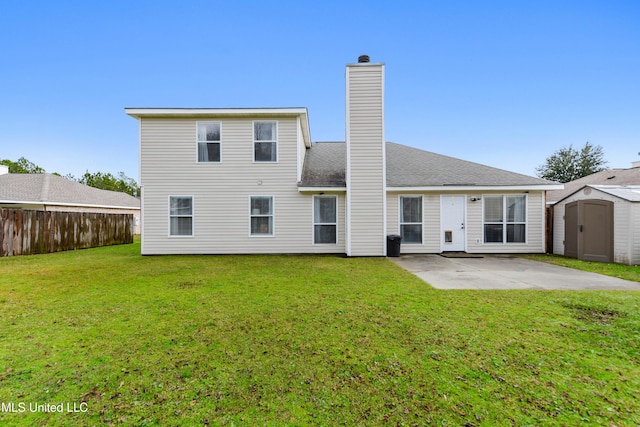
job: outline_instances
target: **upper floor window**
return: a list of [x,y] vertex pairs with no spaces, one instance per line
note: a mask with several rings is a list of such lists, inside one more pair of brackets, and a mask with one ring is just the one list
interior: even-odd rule
[[526,243],[526,195],[489,195],[483,197],[484,211],[484,243]]
[[198,122],[197,125],[198,162],[221,162],[221,122]]
[[170,196],[169,201],[169,236],[180,236],[189,237],[193,236],[193,197],[189,196]]
[[254,162],[277,162],[277,122],[273,121],[253,121],[254,141]]
[[400,232],[403,243],[413,243],[422,244],[422,196],[400,196]]

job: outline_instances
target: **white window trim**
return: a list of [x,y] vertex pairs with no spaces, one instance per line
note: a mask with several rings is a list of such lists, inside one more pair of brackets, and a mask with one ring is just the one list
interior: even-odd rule
[[[507,193],[508,194],[482,194],[482,244],[487,245],[527,245],[528,243],[529,228],[528,213],[528,194],[521,194],[515,193],[511,194]],[[524,196],[525,200],[524,215],[525,213],[525,222],[507,222],[507,210],[506,197],[512,197],[515,196]],[[502,198],[503,222],[485,222],[485,197],[495,197],[500,195]],[[524,242],[507,242],[507,224],[525,224],[525,238]],[[485,224],[499,224],[503,225],[503,235],[502,242],[485,242]]]
[[[312,214],[312,244],[319,246],[336,246],[339,241],[339,235],[338,218],[339,206],[338,208],[339,199],[337,195],[313,195],[312,200],[312,208],[311,206]],[[335,198],[335,208],[336,210],[335,215],[336,219],[335,223],[315,223],[315,198]],[[315,225],[335,225],[336,229],[336,239],[335,243],[315,243]]]
[[[168,206],[167,219],[168,217],[167,228],[167,234],[170,239],[192,238],[195,236],[195,199],[193,195],[169,195],[167,199]],[[191,235],[171,235],[171,217],[191,217],[192,221],[191,228]],[[191,207],[192,215],[188,216],[171,215],[171,198],[191,198]]]
[[[222,145],[223,135],[222,137],[223,132],[222,121],[203,120],[205,121],[196,121],[196,164],[217,164],[222,163],[223,159],[223,154]],[[220,147],[220,160],[216,162],[214,161],[199,161],[199,142],[209,142],[218,143]],[[198,126],[202,123],[215,123],[219,124],[220,130],[220,141],[200,141],[198,138]]]
[[[254,194],[249,196],[248,207],[249,212],[248,231],[249,237],[254,238],[270,238],[275,237],[275,196],[271,195],[259,195]],[[253,234],[251,231],[251,220],[254,215],[253,215],[251,211],[251,199],[255,197],[267,197],[271,198],[271,215],[255,215],[257,217],[266,217],[270,216],[272,224],[271,230],[271,234]]]
[[[279,145],[278,141],[279,137],[279,124],[277,120],[253,120],[252,123],[252,153],[253,155],[252,159],[254,164],[274,164],[279,162]],[[276,147],[275,153],[276,161],[256,161],[256,142],[268,142],[275,143]],[[255,139],[255,123],[263,123],[262,122],[275,123],[275,140],[261,140],[259,141]]]
[[[398,235],[402,235],[402,225],[421,225],[421,243],[410,242],[406,242],[402,241],[402,244],[419,246],[420,245],[424,245],[424,232],[425,228],[424,221],[424,199],[423,195],[419,194],[403,194],[398,196]],[[402,222],[402,208],[403,210],[402,201],[403,198],[412,198],[419,197],[421,201],[421,223],[407,222]]]

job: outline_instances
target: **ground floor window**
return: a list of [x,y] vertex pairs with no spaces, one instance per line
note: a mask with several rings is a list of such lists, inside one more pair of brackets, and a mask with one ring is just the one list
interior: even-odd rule
[[169,201],[169,236],[193,236],[193,197],[189,196],[170,196]]
[[314,244],[337,244],[337,196],[313,196],[313,200],[314,239]]
[[422,244],[422,196],[400,196],[400,234],[402,238],[402,243],[417,244]]
[[483,197],[484,224],[484,243],[526,243],[526,195],[489,195]]
[[274,209],[273,196],[250,196],[250,234],[253,236],[273,236]]

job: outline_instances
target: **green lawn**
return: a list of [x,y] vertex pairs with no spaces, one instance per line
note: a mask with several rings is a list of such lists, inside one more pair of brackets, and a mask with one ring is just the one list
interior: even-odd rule
[[[327,256],[182,256],[140,257],[139,244],[44,255],[0,259],[0,425],[133,425],[338,426],[342,425],[419,426],[585,425],[636,426],[640,423],[640,292],[494,291],[437,291],[385,259],[351,259]],[[63,413],[38,411],[37,405],[62,405]]]
[[607,275],[633,281],[640,282],[640,266],[634,266],[609,263],[586,261],[561,256],[546,254],[532,254],[523,256],[527,258],[534,260],[572,268]]

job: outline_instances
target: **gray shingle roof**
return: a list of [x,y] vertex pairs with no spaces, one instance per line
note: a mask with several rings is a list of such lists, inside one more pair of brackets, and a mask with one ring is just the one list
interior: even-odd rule
[[[464,186],[524,186],[556,184],[546,180],[483,165],[406,146],[394,143],[386,142],[387,183],[389,187]],[[346,153],[346,144],[338,142],[327,142],[325,143],[315,143],[307,151],[300,187],[345,187]]]
[[136,198],[125,193],[98,189],[81,184],[53,174],[5,174],[0,176],[0,202],[28,202],[52,204],[77,205],[86,205],[102,207],[140,208],[140,201]]
[[304,165],[300,187],[346,187],[346,144],[343,142],[321,142],[312,144],[311,148],[306,150]]
[[598,172],[573,181],[568,182],[564,184],[564,190],[555,190],[547,192],[547,203],[554,204],[570,195],[587,185],[640,185],[640,167],[625,169],[610,169]]
[[465,186],[469,185],[478,186],[521,186],[554,184],[549,181],[480,164],[426,151],[394,143],[387,142],[386,146],[387,152],[387,185],[391,187],[453,186]]

